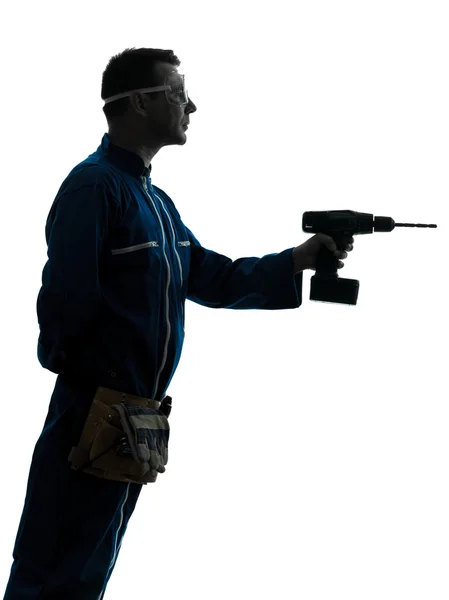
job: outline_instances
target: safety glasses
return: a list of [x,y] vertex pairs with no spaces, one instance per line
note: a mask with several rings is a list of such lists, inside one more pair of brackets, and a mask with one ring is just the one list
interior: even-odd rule
[[105,105],[121,98],[131,96],[131,94],[135,92],[144,93],[150,93],[154,92],[165,91],[165,95],[168,102],[173,105],[179,106],[183,106],[187,104],[189,100],[187,91],[185,88],[185,75],[180,74],[175,71],[173,71],[165,77],[164,85],[155,87],[135,89],[130,91],[114,95],[104,100]]

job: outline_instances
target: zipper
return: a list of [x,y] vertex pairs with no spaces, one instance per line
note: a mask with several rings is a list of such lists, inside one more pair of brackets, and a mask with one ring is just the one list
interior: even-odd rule
[[157,374],[152,396],[152,398],[157,398],[156,394],[159,386],[160,377],[167,361],[168,352],[168,348],[171,332],[170,314],[169,295],[169,289],[171,281],[171,273],[169,261],[166,252],[166,239],[162,221],[158,211],[157,210],[153,198],[149,193],[146,178],[142,177],[143,186],[147,195],[153,206],[159,220],[161,230],[163,239],[163,253],[167,267],[167,283],[165,296],[166,308],[166,313],[167,333],[165,341],[162,363]]
[[119,249],[111,250],[112,255],[117,255],[131,252],[150,247],[158,247],[158,242],[156,241],[152,241],[145,243],[141,244]]

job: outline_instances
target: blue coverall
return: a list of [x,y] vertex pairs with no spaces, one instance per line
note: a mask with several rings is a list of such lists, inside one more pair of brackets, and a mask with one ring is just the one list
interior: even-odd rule
[[98,149],[75,167],[64,180],[51,207],[46,226],[48,256],[37,301],[39,327],[38,358],[42,366],[58,375],[44,426],[33,453],[25,501],[13,552],[13,562],[4,600],[101,600],[116,561],[126,527],[140,494],[142,485],[107,480],[71,469],[68,456],[72,447],[77,445],[91,403],[98,385],[161,402],[178,365],[184,340],[184,309],[186,299],[211,308],[276,310],[298,308],[302,302],[302,273],[293,274],[293,248],[259,258],[251,257],[233,260],[204,247],[184,224],[171,198],[162,190],[151,183],[151,165],[147,168],[140,156],[111,143],[105,133]]

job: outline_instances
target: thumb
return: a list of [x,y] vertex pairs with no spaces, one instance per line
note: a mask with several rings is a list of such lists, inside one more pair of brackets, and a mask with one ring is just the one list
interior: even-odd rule
[[327,235],[323,233],[319,233],[322,242],[329,250],[333,252],[337,250],[337,247],[332,237]]

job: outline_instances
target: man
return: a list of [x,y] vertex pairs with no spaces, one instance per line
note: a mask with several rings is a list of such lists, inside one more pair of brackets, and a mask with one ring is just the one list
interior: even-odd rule
[[[150,100],[147,92],[128,92],[129,106],[126,114],[109,128],[96,152],[77,165],[64,181],[51,208],[46,227],[48,254],[37,303],[40,332],[37,355],[43,367],[58,374],[46,421],[33,453],[25,502],[13,553],[14,561],[4,600],[101,600],[118,556],[125,531],[144,483],[156,480],[113,474],[113,467],[101,469],[98,457],[86,469],[73,469],[74,450],[82,452],[88,421],[100,405],[98,390],[139,401],[162,419],[159,407],[179,362],[184,338],[184,306],[186,298],[210,308],[257,309],[275,310],[300,307],[302,299],[302,270],[311,268],[322,244],[332,248],[332,239],[320,233],[296,248],[258,258],[231,259],[203,247],[190,230],[185,226],[171,198],[151,182],[151,160],[164,145],[186,144],[186,127],[197,108],[185,90],[183,78],[172,64],[159,62],[155,71],[161,85],[168,87]],[[105,405],[112,420],[112,401]],[[354,239],[348,238],[348,251]],[[156,454],[155,445],[149,454]]]

